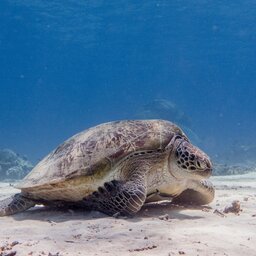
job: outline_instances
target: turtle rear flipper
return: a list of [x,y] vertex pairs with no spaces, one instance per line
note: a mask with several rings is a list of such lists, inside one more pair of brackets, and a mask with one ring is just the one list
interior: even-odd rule
[[16,194],[1,201],[0,202],[0,214],[1,218],[3,216],[12,215],[17,213],[22,212],[34,206],[35,206],[35,202],[30,199],[25,197],[21,194]]

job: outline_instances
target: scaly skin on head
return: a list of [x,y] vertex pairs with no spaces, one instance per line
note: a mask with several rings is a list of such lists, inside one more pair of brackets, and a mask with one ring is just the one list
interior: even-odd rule
[[212,165],[210,160],[208,156],[201,150],[195,146],[190,143],[186,138],[182,138],[180,137],[175,140],[173,149],[170,153],[169,161],[170,165],[170,170],[175,177],[180,178],[185,177],[189,177],[192,179],[199,180],[203,178],[207,178],[211,175],[212,171]]

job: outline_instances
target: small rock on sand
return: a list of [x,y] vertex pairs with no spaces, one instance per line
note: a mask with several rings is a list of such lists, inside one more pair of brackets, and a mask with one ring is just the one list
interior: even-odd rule
[[230,213],[230,212],[232,213],[239,214],[240,211],[242,211],[240,204],[241,203],[237,200],[234,200],[231,205],[232,206],[226,206],[223,212],[226,213]]
[[163,214],[165,215],[162,215],[158,217],[160,220],[164,220],[168,221],[169,219],[169,215],[167,214]]

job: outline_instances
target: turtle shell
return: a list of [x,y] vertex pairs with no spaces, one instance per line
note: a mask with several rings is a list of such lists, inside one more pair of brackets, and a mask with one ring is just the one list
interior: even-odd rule
[[21,189],[23,188],[38,187],[49,184],[55,184],[66,180],[83,176],[90,176],[108,173],[117,162],[128,155],[136,151],[149,150],[164,149],[168,144],[174,135],[178,134],[182,136],[185,136],[181,129],[174,124],[170,122],[162,120],[134,120],[130,121],[121,121],[105,123],[91,128],[73,136],[58,147],[35,166],[34,168],[16,187]]

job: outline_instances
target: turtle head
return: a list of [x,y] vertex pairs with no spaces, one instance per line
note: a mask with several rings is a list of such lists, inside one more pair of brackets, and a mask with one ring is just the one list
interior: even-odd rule
[[174,146],[170,154],[169,163],[170,172],[176,177],[179,178],[185,177],[194,179],[198,179],[207,178],[211,175],[212,171],[212,164],[208,156],[201,150],[195,146],[190,143],[187,139],[182,137],[178,137],[174,142]]

